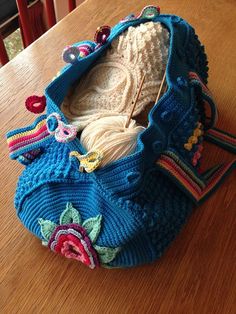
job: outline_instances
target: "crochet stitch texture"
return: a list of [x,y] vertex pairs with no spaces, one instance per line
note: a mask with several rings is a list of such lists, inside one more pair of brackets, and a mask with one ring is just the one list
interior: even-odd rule
[[137,103],[133,116],[138,115],[145,107],[148,104],[155,101],[157,92],[159,86],[165,70],[167,60],[169,43],[169,34],[167,29],[159,23],[148,22],[134,27],[130,26],[126,31],[113,41],[110,48],[83,77],[80,82],[71,95],[66,98],[61,108],[62,111],[71,123],[77,126],[79,130],[83,129],[86,125],[93,121],[105,116],[127,114],[130,112],[133,100],[142,76],[145,72],[147,78],[142,89],[142,94]]
[[[38,119],[32,126],[9,132],[7,136],[12,159],[22,160],[22,155],[27,161],[27,165],[19,179],[15,197],[15,206],[19,217],[24,225],[41,240],[47,239],[47,244],[56,251],[86,263],[92,267],[99,265],[98,256],[106,251],[106,267],[129,267],[154,261],[161,256],[186,221],[194,206],[211,194],[235,165],[235,160],[227,164],[218,165],[201,174],[199,167],[201,161],[200,155],[204,139],[208,139],[236,153],[236,138],[212,128],[216,124],[217,112],[213,98],[206,86],[208,74],[207,59],[204,50],[194,30],[188,23],[178,16],[153,14],[155,8],[145,9],[139,17],[131,16],[117,24],[111,31],[102,44],[85,56],[77,58],[73,64],[66,65],[55,79],[46,87],[45,94],[47,101],[47,114]],[[58,121],[52,121],[46,128],[47,118],[50,114],[59,115],[64,126],[69,129],[68,122],[60,107],[73,84],[91,69],[93,65],[98,66],[108,48],[116,41],[117,51],[126,52],[122,47],[125,43],[124,31],[130,37],[134,28],[140,25],[139,32],[149,27],[150,20],[158,25],[155,31],[162,33],[161,23],[168,29],[170,42],[166,72],[168,90],[154,106],[149,115],[149,125],[138,137],[136,151],[128,156],[90,173],[80,172],[78,160],[69,156],[75,151],[82,155],[87,153],[78,138],[70,138],[70,141],[58,142],[55,136],[46,131],[51,127],[56,134],[58,128]],[[30,158],[25,154],[40,147],[40,155]],[[151,98],[145,96],[140,102],[136,114]],[[205,106],[209,106],[211,113],[210,122],[205,117]],[[147,82],[146,88],[153,98],[154,89]],[[90,42],[83,42],[73,45],[79,47],[87,45],[96,46]],[[64,211],[67,204],[71,208],[70,215],[66,211],[66,221]],[[145,58],[149,58],[155,63],[155,55],[147,54]],[[42,232],[40,223],[48,227]],[[155,69],[149,68],[149,74],[155,73]],[[157,60],[161,60],[161,56],[157,54]],[[121,100],[121,109],[125,107]],[[145,36],[152,36],[149,32]]]

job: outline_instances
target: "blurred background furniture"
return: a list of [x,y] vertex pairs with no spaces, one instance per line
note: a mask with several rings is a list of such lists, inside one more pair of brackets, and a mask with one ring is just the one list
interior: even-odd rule
[[7,37],[14,32],[19,28],[21,34],[23,47],[26,47],[35,40],[39,37],[47,30],[47,26],[45,22],[44,15],[44,7],[43,3],[39,0],[0,0],[0,32],[1,36],[0,41],[0,60],[2,65],[8,62],[9,58],[6,51],[3,39]]
[[69,1],[61,0],[0,0],[0,62],[2,66],[10,60],[4,43],[4,39],[14,32],[15,32],[19,27],[22,39],[22,48],[25,48],[42,35],[43,33],[54,25],[66,15],[77,7],[76,6],[83,2],[83,0],[75,1],[77,0],[67,0]]

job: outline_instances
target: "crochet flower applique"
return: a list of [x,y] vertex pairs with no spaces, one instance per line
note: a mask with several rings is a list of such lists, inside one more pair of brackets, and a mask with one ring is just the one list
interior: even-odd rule
[[105,266],[112,261],[120,250],[119,248],[102,247],[95,244],[101,230],[102,214],[88,219],[83,222],[82,221],[79,211],[75,209],[71,203],[67,203],[66,208],[61,215],[59,225],[49,220],[39,219],[39,223],[41,227],[41,233],[44,239],[42,243],[53,251],[66,257],[80,261],[92,269],[100,266]]

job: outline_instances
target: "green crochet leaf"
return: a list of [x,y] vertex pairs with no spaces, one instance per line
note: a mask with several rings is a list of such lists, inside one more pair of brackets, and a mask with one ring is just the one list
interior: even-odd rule
[[38,221],[40,225],[41,229],[41,233],[45,240],[48,241],[49,241],[50,238],[57,225],[54,223],[48,220],[43,220],[41,217]]
[[97,245],[93,245],[94,248],[97,252],[99,256],[100,263],[102,264],[106,264],[110,262],[115,258],[117,254],[120,250],[120,249],[118,246],[117,248],[101,247]]
[[95,243],[101,230],[101,227],[102,215],[98,215],[98,216],[91,218],[88,219],[83,222],[82,226],[85,228],[92,243]]
[[66,208],[62,213],[60,217],[60,225],[73,223],[77,223],[77,224],[81,225],[82,221],[81,217],[78,211],[73,207],[72,203],[67,203]]

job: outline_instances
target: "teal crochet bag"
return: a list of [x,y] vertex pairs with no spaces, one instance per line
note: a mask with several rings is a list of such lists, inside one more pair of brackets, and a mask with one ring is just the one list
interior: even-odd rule
[[[26,102],[26,108],[35,113],[42,113],[46,105],[47,113],[39,116],[31,126],[8,132],[7,139],[11,157],[26,166],[19,179],[15,197],[15,205],[18,216],[27,229],[37,236],[49,249],[62,255],[79,261],[93,269],[100,266],[109,267],[128,267],[150,262],[159,258],[178,233],[192,211],[193,207],[204,201],[220,184],[224,178],[236,165],[235,159],[230,163],[223,163],[205,171],[201,171],[201,153],[206,139],[234,153],[236,152],[236,138],[216,128],[217,112],[214,100],[207,86],[208,71],[206,54],[194,30],[188,23],[178,16],[161,14],[159,8],[150,6],[143,9],[139,16],[130,15],[112,28],[105,26],[97,29],[95,42],[84,41],[65,48],[62,58],[68,63],[45,89],[45,95],[41,97],[35,96],[29,97]],[[115,161],[103,167],[99,167],[103,156],[96,152],[87,152],[81,143],[76,127],[68,123],[61,109],[61,105],[71,86],[87,72],[110,46],[112,42],[131,26],[135,27],[150,21],[162,23],[169,31],[170,45],[166,70],[167,90],[149,113],[147,128],[138,135],[136,150],[130,155]],[[206,117],[206,110],[211,112],[211,117]]]

